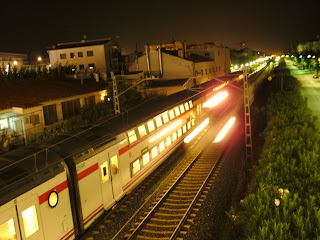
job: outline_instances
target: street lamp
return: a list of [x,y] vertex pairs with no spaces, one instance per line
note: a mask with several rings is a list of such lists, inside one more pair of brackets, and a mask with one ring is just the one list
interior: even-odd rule
[[42,57],[40,56],[36,59],[40,62],[42,61]]

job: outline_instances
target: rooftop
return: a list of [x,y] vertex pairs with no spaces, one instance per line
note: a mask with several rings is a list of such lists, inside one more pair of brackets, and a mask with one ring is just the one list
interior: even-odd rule
[[106,89],[106,83],[102,82],[96,82],[92,79],[83,80],[83,84],[82,85],[80,79],[62,78],[48,78],[46,79],[37,79],[15,80],[3,82],[0,82],[0,110],[9,109],[13,107],[27,108],[41,105],[42,102],[63,98],[104,90]]
[[110,39],[112,38],[103,38],[105,39],[87,40],[83,40],[75,42],[62,43],[58,43],[58,44],[51,47],[47,50],[63,49],[68,48],[72,48],[88,46],[99,45],[105,44],[113,40]]

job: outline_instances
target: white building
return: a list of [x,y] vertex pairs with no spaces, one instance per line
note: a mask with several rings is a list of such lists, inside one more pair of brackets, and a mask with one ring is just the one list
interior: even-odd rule
[[120,56],[120,49],[117,43],[116,43],[110,38],[104,38],[106,39],[88,40],[84,40],[77,42],[59,43],[48,50],[49,57],[51,66],[54,66],[60,64],[64,66],[67,65],[72,65],[76,66],[78,72],[96,72],[101,73],[101,77],[106,80],[107,73],[110,73],[111,71],[118,72],[120,69],[121,71],[119,62],[121,61]]
[[17,67],[18,69],[27,64],[27,54],[11,53],[4,52],[0,52],[0,68],[3,68],[8,71],[10,68]]

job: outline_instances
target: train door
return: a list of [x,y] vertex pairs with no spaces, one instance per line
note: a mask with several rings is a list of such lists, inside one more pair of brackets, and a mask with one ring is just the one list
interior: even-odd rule
[[118,150],[114,150],[109,152],[109,156],[111,175],[111,179],[113,192],[114,198],[115,200],[119,200],[122,196],[123,191],[122,190],[122,182],[120,173],[119,169],[119,159]]
[[21,239],[20,234],[17,217],[16,210],[15,206],[12,206],[12,207],[4,211],[5,212],[0,212],[0,217],[1,215],[0,222],[0,239]]
[[30,197],[22,201],[17,203],[18,216],[21,229],[21,234],[23,239],[33,240],[34,239],[44,239],[43,230],[41,223],[39,204],[39,202],[37,194],[35,194]]

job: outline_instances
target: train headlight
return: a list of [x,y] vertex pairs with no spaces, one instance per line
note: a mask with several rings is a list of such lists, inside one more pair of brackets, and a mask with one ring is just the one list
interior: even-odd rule
[[59,198],[58,193],[55,191],[51,191],[48,197],[48,203],[51,208],[53,208],[57,206]]

